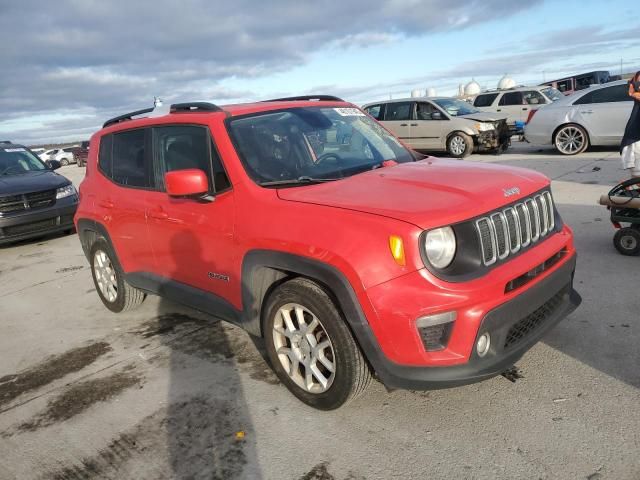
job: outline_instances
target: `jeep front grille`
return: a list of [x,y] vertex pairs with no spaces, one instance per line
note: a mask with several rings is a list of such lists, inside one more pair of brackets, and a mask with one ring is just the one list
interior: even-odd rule
[[553,201],[550,192],[546,191],[541,194],[536,195],[514,205],[476,220],[475,224],[479,235],[483,264],[488,266],[506,258],[524,248],[539,241],[555,229],[555,221]]

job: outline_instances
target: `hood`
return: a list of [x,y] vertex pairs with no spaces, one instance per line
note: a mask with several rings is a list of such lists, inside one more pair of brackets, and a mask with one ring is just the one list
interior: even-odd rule
[[476,113],[458,116],[457,118],[462,118],[470,120],[478,121],[493,122],[506,119],[508,116],[497,113],[491,112],[478,112]]
[[[425,229],[456,223],[478,216],[536,192],[549,184],[548,178],[537,172],[516,167],[429,158],[418,162],[405,163],[370,171],[341,180],[302,187],[279,189],[278,196],[284,200],[336,207],[374,214],[401,220]],[[514,189],[518,189],[519,193],[513,194]]]
[[71,183],[67,178],[52,171],[48,170],[44,170],[25,173],[24,174],[0,176],[0,195],[12,195],[29,193],[63,187]]

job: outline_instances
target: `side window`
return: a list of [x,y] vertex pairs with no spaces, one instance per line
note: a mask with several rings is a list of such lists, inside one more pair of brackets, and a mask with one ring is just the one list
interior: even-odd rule
[[98,163],[99,168],[104,174],[110,178],[112,177],[112,144],[113,136],[110,134],[102,137],[100,140]]
[[593,98],[592,103],[602,103],[615,102],[632,101],[632,98],[628,96],[628,85],[625,84],[621,85],[617,85],[599,89],[592,92]]
[[557,83],[557,87],[556,87],[560,92],[564,92],[573,90],[573,88],[572,79],[565,79],[567,80],[558,81]]
[[541,105],[546,103],[546,101],[542,94],[537,91],[525,91],[523,93],[524,103],[530,105]]
[[442,120],[443,116],[441,112],[435,107],[432,104],[424,102],[417,103],[416,116],[416,120]]
[[206,127],[185,125],[175,126],[157,127],[153,129],[154,135],[154,148],[156,160],[156,170],[157,182],[164,187],[164,173],[171,171],[190,169],[198,169],[203,171],[208,175],[210,190],[220,192],[230,188],[230,183],[222,165],[220,158],[210,137]]
[[500,106],[523,105],[522,92],[507,92],[509,93],[504,93],[499,102]]
[[584,95],[575,101],[574,101],[573,105],[589,104],[593,103],[593,91]]
[[412,102],[405,102],[401,103],[390,103],[386,105],[386,110],[384,118],[385,121],[395,121],[410,120],[412,116]]
[[494,94],[490,94],[478,95],[475,99],[473,105],[477,107],[487,107],[491,106],[498,95],[498,93],[492,93]]
[[112,160],[112,178],[114,182],[126,186],[144,188],[148,188],[152,186],[150,170],[148,163],[148,155],[146,155],[145,140],[146,129],[138,129],[114,134],[113,135]]
[[373,105],[366,108],[367,113],[377,120],[382,120],[381,116],[382,110],[382,105]]

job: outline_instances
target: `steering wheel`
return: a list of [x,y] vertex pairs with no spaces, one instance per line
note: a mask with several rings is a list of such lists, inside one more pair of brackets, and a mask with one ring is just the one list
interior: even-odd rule
[[327,153],[320,155],[317,159],[315,163],[318,165],[324,162],[329,159],[333,159],[334,161],[338,161],[341,159],[340,158],[337,154],[333,153]]

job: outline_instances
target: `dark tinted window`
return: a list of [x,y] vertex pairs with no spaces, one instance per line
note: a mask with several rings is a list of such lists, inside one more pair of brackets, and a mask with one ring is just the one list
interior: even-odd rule
[[101,138],[100,143],[98,163],[99,167],[107,176],[111,178],[112,174],[112,143],[113,135],[106,135]]
[[382,110],[382,105],[372,105],[374,106],[370,106],[365,109],[371,116],[377,120],[382,120],[382,118],[381,114],[383,109]]
[[475,99],[473,105],[477,107],[487,107],[491,106],[498,95],[498,93],[494,93],[490,94],[478,95]]
[[557,89],[561,92],[565,92],[573,90],[573,83],[572,79],[565,79],[567,80],[562,80],[557,82]]
[[412,102],[406,102],[402,103],[392,103],[386,104],[385,121],[393,121],[410,120],[412,115]]
[[219,157],[205,127],[193,126],[169,126],[154,128],[154,148],[159,169],[158,182],[164,185],[164,172],[188,169],[198,169],[203,171],[208,175],[210,188],[215,187],[215,191],[219,192],[229,188],[230,184]]
[[504,93],[499,102],[499,106],[519,105],[523,105],[523,101],[522,92],[507,92],[509,93]]
[[145,146],[145,129],[137,129],[120,133],[113,134],[112,163],[112,179],[117,183],[128,186],[146,188],[151,187],[149,164],[147,166],[147,158]]
[[631,97],[628,96],[628,87],[626,84],[622,84],[591,91],[574,102],[574,105],[600,103],[617,102],[632,101]]

